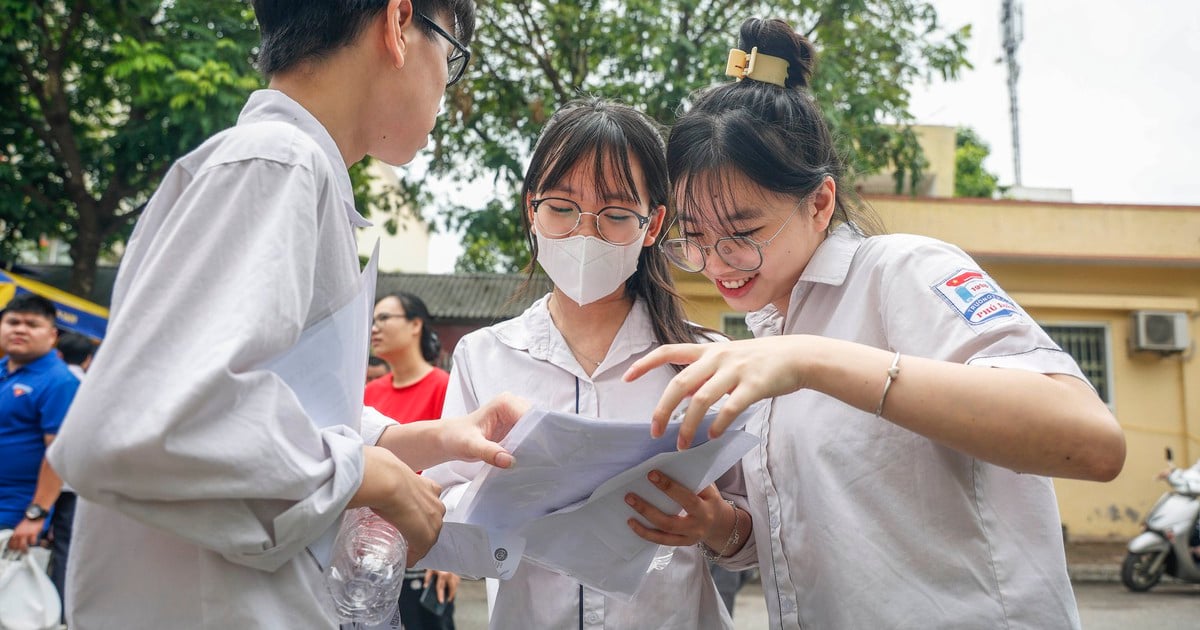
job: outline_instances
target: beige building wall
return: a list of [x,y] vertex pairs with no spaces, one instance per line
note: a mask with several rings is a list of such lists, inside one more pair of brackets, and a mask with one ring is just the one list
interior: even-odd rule
[[[429,268],[429,255],[430,235],[428,226],[417,217],[407,216],[400,222],[395,234],[389,234],[384,225],[387,217],[377,213],[367,218],[375,225],[360,229],[358,235],[359,254],[363,257],[369,257],[377,241],[380,248],[379,271],[387,272],[426,273]],[[376,191],[386,191],[398,184],[398,179],[392,167],[375,160],[370,167],[370,172],[375,177],[373,185]]]
[[[956,168],[956,128],[947,126],[917,125],[912,127],[927,162],[915,194],[922,197],[948,198],[954,196],[954,183]],[[856,183],[860,194],[879,195],[896,193],[895,182],[892,172],[886,171],[860,178]],[[900,193],[913,194],[910,184],[906,181]]]
[[[889,232],[920,233],[954,243],[971,255],[1042,325],[1098,325],[1106,327],[1107,364],[1111,386],[1111,406],[1127,437],[1127,460],[1123,471],[1115,481],[1105,484],[1067,480],[1055,480],[1063,523],[1073,539],[1124,539],[1139,532],[1141,520],[1167,486],[1152,476],[1164,467],[1163,447],[1172,447],[1178,463],[1188,465],[1200,458],[1200,361],[1195,354],[1200,331],[1200,207],[1177,207],[1052,203],[875,196],[868,199],[883,218]],[[1140,310],[1185,312],[1192,346],[1186,353],[1167,355],[1130,351],[1131,314]],[[688,301],[688,315],[697,321],[720,329],[723,317],[735,317],[709,283],[697,274],[680,274],[675,277]]]

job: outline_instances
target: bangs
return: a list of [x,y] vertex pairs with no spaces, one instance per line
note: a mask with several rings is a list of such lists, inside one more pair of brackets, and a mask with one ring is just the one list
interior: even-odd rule
[[748,221],[766,216],[771,213],[767,208],[773,203],[785,198],[795,200],[797,196],[769,190],[760,186],[746,173],[736,167],[726,166],[686,173],[674,182],[674,195],[678,223],[688,231],[723,234],[733,234]]
[[619,126],[600,117],[592,117],[569,129],[562,129],[549,150],[545,162],[549,166],[538,180],[533,183],[532,190],[539,191],[561,187],[576,168],[586,165],[591,167],[593,189],[604,199],[617,200],[628,200],[635,205],[641,205],[643,201],[640,190],[646,184],[638,181],[632,169],[630,154],[630,144]]

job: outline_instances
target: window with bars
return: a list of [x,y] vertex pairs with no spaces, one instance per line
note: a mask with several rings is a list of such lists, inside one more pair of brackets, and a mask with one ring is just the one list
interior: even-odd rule
[[1104,403],[1111,404],[1111,374],[1109,358],[1108,326],[1100,324],[1042,325],[1051,339],[1075,359],[1084,375],[1093,384]]
[[722,332],[731,339],[749,339],[754,337],[749,329],[745,321],[745,314],[737,313],[722,314]]

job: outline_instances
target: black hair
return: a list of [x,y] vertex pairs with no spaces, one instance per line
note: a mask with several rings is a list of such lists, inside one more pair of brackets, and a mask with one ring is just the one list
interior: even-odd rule
[[[289,70],[303,62],[320,60],[353,43],[370,22],[388,6],[388,0],[252,0],[261,35],[261,41],[257,62],[260,71],[267,76]],[[463,45],[469,45],[475,31],[475,4],[473,0],[411,0],[414,12],[433,19],[444,16],[453,18],[453,34]],[[427,37],[437,37],[430,25],[422,20],[416,20],[416,24]]]
[[29,293],[21,293],[14,296],[0,312],[0,317],[8,313],[32,314],[41,316],[49,320],[53,325],[56,321],[57,311],[55,304],[50,300],[40,295]]
[[405,313],[405,318],[411,321],[418,319],[422,322],[420,346],[422,356],[428,363],[435,363],[440,356],[441,348],[440,338],[431,325],[431,316],[424,302],[416,295],[406,292],[394,292],[386,295],[380,299],[394,298],[399,301]]
[[[631,107],[598,98],[586,98],[567,103],[553,115],[540,135],[523,182],[521,216],[532,257],[529,266],[526,287],[535,272],[538,247],[527,210],[529,199],[540,191],[557,186],[579,164],[591,161],[595,187],[602,197],[632,196],[639,204],[644,202],[652,209],[669,204],[670,191],[665,158],[665,147],[662,128],[646,115]],[[643,247],[639,256],[637,269],[625,284],[626,294],[646,304],[657,341],[662,344],[696,342],[697,332],[712,332],[690,324],[686,319],[679,295],[674,286],[666,258],[657,247]],[[636,181],[631,166],[635,159],[643,172],[644,182]],[[611,189],[610,180],[620,186],[618,190]],[[664,216],[664,229],[671,219]]]
[[92,340],[85,335],[71,331],[66,331],[60,334],[56,346],[65,362],[72,365],[81,365],[96,352],[96,346]]
[[381,358],[377,356],[369,355],[367,362],[368,366],[388,366],[388,364]]
[[[881,220],[842,182],[846,169],[818,104],[808,90],[815,68],[816,51],[812,44],[783,20],[750,18],[741,25],[739,48],[786,59],[789,71],[784,86],[748,78],[707,88],[694,94],[690,108],[679,117],[670,134],[667,152],[669,173],[675,187],[678,213],[692,215],[715,199],[732,199],[730,175],[739,173],[755,185],[774,193],[801,199],[811,194],[830,176],[836,184],[835,208],[829,229],[845,222],[864,235],[883,232]],[[731,225],[732,208],[722,208],[720,222]]]

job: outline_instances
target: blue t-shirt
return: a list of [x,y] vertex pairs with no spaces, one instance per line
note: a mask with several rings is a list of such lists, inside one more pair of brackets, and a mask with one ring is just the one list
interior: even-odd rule
[[8,357],[0,359],[0,528],[12,528],[23,519],[25,509],[32,501],[46,449],[44,436],[57,434],[80,382],[68,369],[66,363],[53,351],[10,374]]

